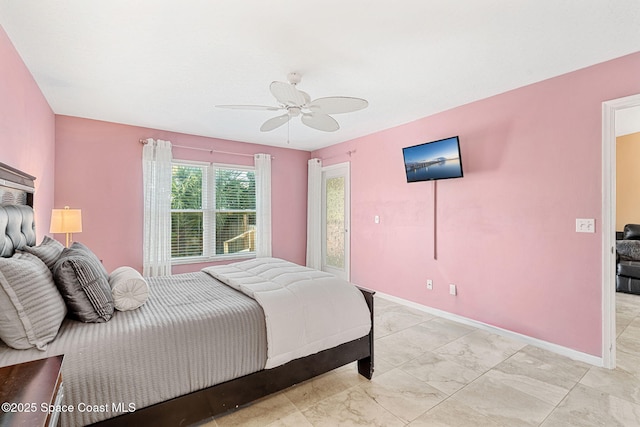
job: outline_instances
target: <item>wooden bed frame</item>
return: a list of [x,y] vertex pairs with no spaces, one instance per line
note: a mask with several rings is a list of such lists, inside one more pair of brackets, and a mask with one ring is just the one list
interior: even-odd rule
[[[350,363],[357,362],[358,372],[368,379],[372,378],[374,367],[373,331],[374,313],[374,292],[360,287],[369,308],[372,327],[368,335],[363,337],[300,359],[296,359],[277,367],[260,371],[201,390],[184,395],[93,424],[100,427],[129,425],[184,426],[205,422],[216,416],[248,404],[254,401]],[[11,203],[33,205],[34,177],[4,164],[0,163],[0,196]]]
[[272,369],[263,370],[204,389],[122,415],[93,424],[100,427],[133,425],[182,426],[205,422],[213,417],[238,408],[259,399],[357,360],[358,372],[369,380],[373,376],[373,338],[374,292],[360,288],[370,309],[372,328],[367,336],[306,357],[294,360]]

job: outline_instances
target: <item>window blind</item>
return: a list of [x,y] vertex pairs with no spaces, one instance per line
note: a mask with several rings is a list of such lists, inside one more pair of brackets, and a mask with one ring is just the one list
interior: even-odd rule
[[171,253],[173,258],[197,256],[204,256],[204,226],[203,185],[205,181],[205,167],[182,165],[172,165],[172,199],[171,203],[172,213]]
[[172,258],[203,257],[255,251],[256,217],[255,172],[250,168],[238,166],[197,165],[174,163],[172,173]]
[[215,171],[215,200],[216,254],[225,254],[241,252],[251,252],[255,251],[256,217],[255,212],[255,174],[252,170],[217,167]]

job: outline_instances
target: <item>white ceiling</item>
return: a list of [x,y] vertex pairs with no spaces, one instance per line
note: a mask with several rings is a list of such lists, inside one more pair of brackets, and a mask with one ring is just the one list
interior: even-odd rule
[[[69,115],[212,137],[310,150],[369,134],[521,86],[640,50],[640,0],[405,0],[397,1],[353,0],[235,0],[91,0],[0,0],[0,21],[56,114]],[[313,98],[338,95],[367,98],[368,109],[335,116],[342,128],[334,134],[306,128],[298,119],[290,125],[290,144],[287,144],[287,125],[265,134],[258,131],[261,123],[280,112],[224,110],[213,107],[218,104],[250,104],[277,105],[267,88],[272,80],[284,81],[291,70],[303,74],[299,87]]]

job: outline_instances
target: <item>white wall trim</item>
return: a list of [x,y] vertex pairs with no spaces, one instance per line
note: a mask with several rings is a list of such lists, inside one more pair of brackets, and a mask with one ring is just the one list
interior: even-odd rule
[[377,291],[376,290],[375,296],[400,304],[440,317],[456,322],[477,328],[481,330],[530,345],[562,355],[578,361],[601,367],[603,366],[603,359],[599,357],[585,353],[562,346],[528,336],[504,329],[471,319],[451,313],[430,307]]
[[603,102],[602,107],[602,224],[601,228],[602,238],[602,351],[603,367],[614,369],[616,365],[616,331],[615,314],[616,310],[615,291],[615,230],[616,182],[616,112],[625,109],[640,106],[640,94]]

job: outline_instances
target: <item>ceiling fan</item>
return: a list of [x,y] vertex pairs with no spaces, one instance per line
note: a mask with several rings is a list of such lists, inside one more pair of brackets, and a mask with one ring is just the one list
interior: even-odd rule
[[269,87],[272,94],[278,102],[279,106],[245,105],[216,105],[220,108],[275,111],[284,110],[284,114],[272,118],[263,123],[259,130],[266,132],[273,130],[287,123],[294,117],[300,116],[302,123],[317,130],[329,132],[337,131],[340,127],[338,123],[330,114],[338,114],[352,112],[366,108],[369,104],[366,100],[359,98],[338,96],[318,98],[312,101],[307,93],[297,89],[296,85],[301,82],[301,75],[293,72],[288,74],[288,83],[273,81]]

